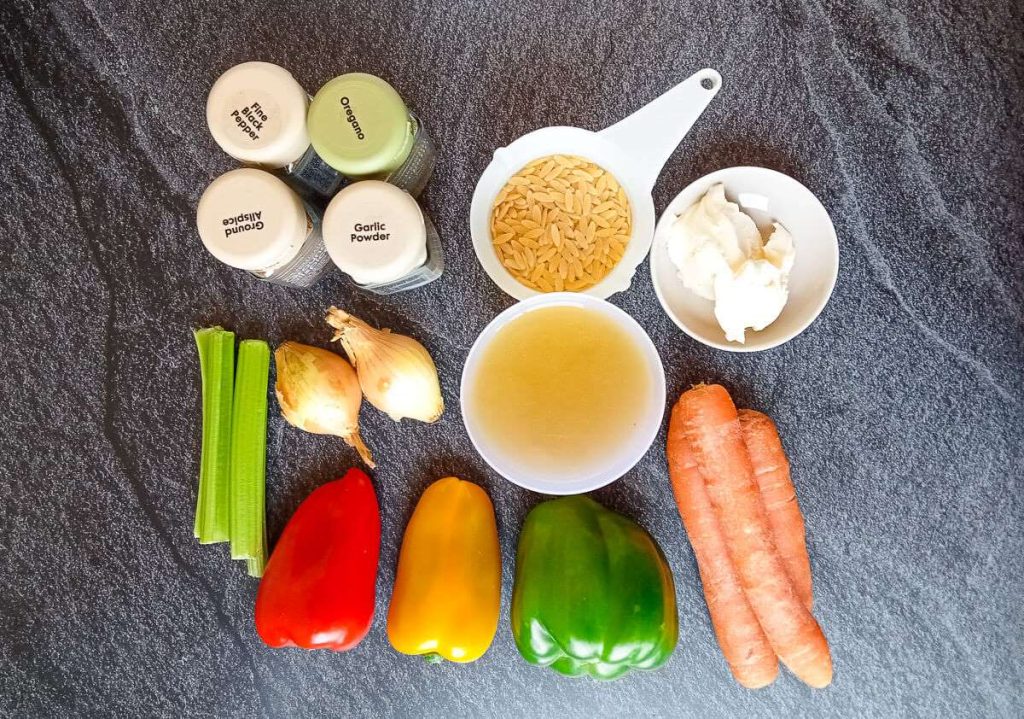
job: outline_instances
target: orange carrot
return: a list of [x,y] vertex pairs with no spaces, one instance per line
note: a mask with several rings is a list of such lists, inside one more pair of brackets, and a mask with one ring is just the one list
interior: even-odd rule
[[755,479],[751,460],[744,444],[737,411],[727,391],[719,385],[703,385],[684,392],[677,407],[685,436],[692,447],[731,560],[752,609],[779,659],[804,682],[815,688],[827,686],[832,680],[832,666],[828,643],[819,626],[796,592],[777,549]]
[[776,545],[795,589],[802,602],[810,610],[813,604],[811,569],[805,539],[805,527],[791,479],[789,465],[775,424],[767,415],[753,410],[741,409],[738,413],[744,442],[752,462],[755,478]]
[[771,684],[777,676],[778,661],[743,591],[730,558],[688,438],[685,433],[683,404],[679,402],[673,410],[668,429],[667,452],[670,477],[678,508],[695,554],[707,605],[719,646],[734,677],[744,687],[755,689]]

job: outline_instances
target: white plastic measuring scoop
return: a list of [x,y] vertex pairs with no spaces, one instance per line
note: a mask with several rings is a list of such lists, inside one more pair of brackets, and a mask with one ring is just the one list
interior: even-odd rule
[[552,154],[574,155],[588,159],[611,173],[625,190],[632,209],[632,233],[622,259],[602,281],[584,292],[602,299],[628,288],[637,269],[651,248],[656,220],[651,191],[666,161],[721,88],[721,76],[714,69],[703,69],[621,121],[599,132],[564,126],[549,127],[530,132],[505,147],[499,148],[478,182],[472,200],[470,218],[472,241],[479,261],[492,280],[505,292],[520,300],[540,294],[518,282],[502,265],[493,247],[490,232],[490,215],[494,200],[510,177],[531,161]]

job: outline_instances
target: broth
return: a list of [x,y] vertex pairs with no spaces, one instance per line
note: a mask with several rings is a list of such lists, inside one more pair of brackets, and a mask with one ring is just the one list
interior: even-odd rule
[[518,466],[537,476],[556,477],[560,474],[580,475],[602,470],[650,409],[652,380],[643,351],[637,340],[610,318],[597,311],[571,306],[552,306],[529,311],[499,330],[485,350],[468,391],[473,414],[478,418],[483,439],[499,453],[502,464]]

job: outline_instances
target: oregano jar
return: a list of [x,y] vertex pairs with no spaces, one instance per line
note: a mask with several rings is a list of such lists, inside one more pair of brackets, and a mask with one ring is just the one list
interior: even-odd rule
[[311,102],[307,117],[310,140],[318,155],[334,168],[352,180],[382,180],[394,185],[414,196],[418,196],[431,176],[436,162],[435,147],[421,120],[411,112],[399,94],[390,84],[375,76],[363,73],[350,73],[336,77],[321,88]]

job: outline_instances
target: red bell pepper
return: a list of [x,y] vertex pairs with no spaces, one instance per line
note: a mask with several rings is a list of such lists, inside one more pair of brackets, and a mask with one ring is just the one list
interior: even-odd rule
[[359,469],[351,469],[341,478],[319,487],[301,504],[287,524],[270,558],[258,590],[255,609],[256,628],[263,641],[271,647],[297,646],[306,649],[326,648],[336,651],[345,651],[357,645],[367,633],[372,622],[375,600],[375,587],[380,545],[380,517],[377,499],[369,477]]

